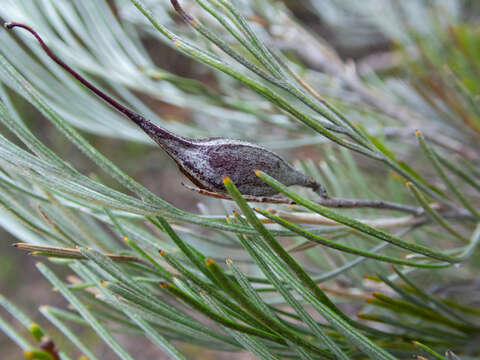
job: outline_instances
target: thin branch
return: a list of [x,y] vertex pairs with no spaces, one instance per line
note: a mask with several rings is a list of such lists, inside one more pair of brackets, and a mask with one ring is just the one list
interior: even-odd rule
[[[296,203],[291,200],[286,198],[264,197],[255,196],[247,195],[243,195],[246,201],[251,202],[264,203],[287,204],[293,205]],[[200,194],[203,195],[216,198],[228,200],[232,200],[231,196],[222,194],[207,190],[193,187],[186,184],[182,182],[181,184],[187,189]]]
[[[267,211],[280,217],[288,221],[299,224],[305,224],[329,226],[338,226],[342,224],[318,214],[301,212],[289,212],[273,209],[267,209]],[[414,225],[423,221],[422,217],[418,217],[411,215],[402,217],[394,218],[364,219],[357,219],[357,220],[374,227],[385,229],[395,228],[410,225]],[[262,219],[262,223],[275,223],[273,220],[267,219]]]
[[[324,198],[320,198],[315,201],[321,205],[331,208],[370,208],[399,211],[417,215],[421,215],[424,211],[422,207],[410,206],[382,200],[368,200],[356,199],[338,198],[332,197]],[[265,197],[247,196],[243,196],[247,202],[267,203],[284,204],[295,205],[295,201],[285,198]],[[190,190],[203,195],[228,200],[233,200],[229,195],[227,195],[193,187],[182,183],[183,186]]]
[[[337,226],[342,224],[327,218],[319,214],[300,212],[290,212],[274,209],[267,209],[267,211],[284,219],[293,223],[302,224],[333,226]],[[385,229],[400,227],[408,225],[417,225],[429,222],[429,218],[425,217],[423,213],[421,215],[417,216],[412,215],[403,217],[393,218],[365,219],[357,219],[357,220],[374,227]],[[459,209],[458,210],[454,210],[442,212],[442,216],[451,220],[464,221],[475,221],[475,217],[470,214],[466,209]],[[262,219],[262,223],[274,223],[271,219]]]
[[368,200],[358,199],[338,198],[330,197],[328,198],[320,198],[316,200],[317,203],[326,207],[333,208],[370,208],[400,211],[413,214],[415,215],[419,215],[423,213],[423,209],[419,207],[407,205],[381,200]]

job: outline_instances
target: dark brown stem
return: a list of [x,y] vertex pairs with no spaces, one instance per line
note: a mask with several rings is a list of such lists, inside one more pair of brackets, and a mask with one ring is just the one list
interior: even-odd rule
[[192,17],[185,12],[177,0],[171,0],[171,3],[174,8],[179,15],[182,16],[182,17],[186,23],[193,25],[193,24],[195,21]]
[[[269,203],[294,205],[296,203],[290,199],[284,198],[265,197],[255,196],[243,195],[244,199],[248,202]],[[231,196],[210,191],[205,189],[197,188],[187,185],[182,182],[182,186],[183,186],[189,190],[199,193],[199,194],[211,197],[228,200],[233,200]]]
[[17,27],[22,28],[30,32],[37,40],[47,55],[76,79],[85,86],[117,110],[126,116],[141,128],[154,140],[162,147],[165,145],[165,141],[171,141],[180,142],[184,145],[188,145],[188,140],[174,134],[165,129],[157,126],[139,114],[127,108],[108,95],[103,92],[92,84],[54,54],[52,50],[48,47],[38,33],[29,26],[18,22],[9,22],[4,24],[5,29],[11,29]]

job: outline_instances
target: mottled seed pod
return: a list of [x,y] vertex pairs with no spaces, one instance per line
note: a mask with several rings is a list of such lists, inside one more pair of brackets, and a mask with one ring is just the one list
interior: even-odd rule
[[271,196],[279,192],[266,184],[255,175],[255,170],[261,170],[287,186],[298,185],[310,188],[323,197],[327,197],[326,193],[322,186],[306,175],[298,171],[276,154],[262,147],[244,141],[220,138],[192,139],[182,137],[154,124],[137,113],[127,108],[97,88],[57,57],[47,46],[38,34],[29,26],[19,23],[5,23],[7,29],[18,27],[25,29],[34,35],[47,55],[85,86],[135,123],[163,149],[176,163],[183,174],[201,189],[221,194],[226,194],[222,179],[228,176],[236,185],[242,194],[258,197]]

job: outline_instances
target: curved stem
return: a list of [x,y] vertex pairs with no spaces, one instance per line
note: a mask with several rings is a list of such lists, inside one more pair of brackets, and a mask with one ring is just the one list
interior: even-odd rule
[[185,145],[189,145],[191,143],[186,139],[176,135],[163,128],[159,127],[148,120],[141,115],[126,107],[99,89],[73,69],[57,56],[45,43],[38,33],[29,26],[18,22],[8,22],[3,25],[7,29],[12,29],[16,27],[22,28],[30,32],[36,39],[47,55],[82,84],[117,110],[123,114],[136,124],[166,151],[174,146],[174,143]]

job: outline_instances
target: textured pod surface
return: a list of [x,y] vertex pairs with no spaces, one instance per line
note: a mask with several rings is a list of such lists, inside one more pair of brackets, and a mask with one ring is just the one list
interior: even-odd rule
[[255,175],[255,170],[261,170],[287,186],[298,185],[309,187],[326,198],[326,191],[311,178],[296,170],[279,156],[264,148],[244,141],[218,138],[196,139],[190,139],[182,137],[154,124],[139,114],[127,108],[92,84],[55,55],[38,34],[30,27],[24,24],[11,22],[4,25],[8,30],[18,26],[28,31],[36,38],[47,55],[86,87],[127,117],[138,126],[160,146],[177,164],[182,172],[196,185],[203,189],[219,193],[226,193],[222,180],[225,177],[229,177],[236,185],[241,193],[245,195],[266,197],[273,195],[278,192],[266,184]]
[[227,176],[235,183],[242,194],[256,196],[270,196],[278,192],[266,184],[255,175],[255,170],[261,170],[286,185],[300,185],[310,187],[315,187],[313,180],[295,169],[278,155],[264,148],[243,141],[217,138],[209,139],[192,140],[192,144],[177,152],[175,160],[183,172],[199,187],[221,193],[225,193],[222,179]]

